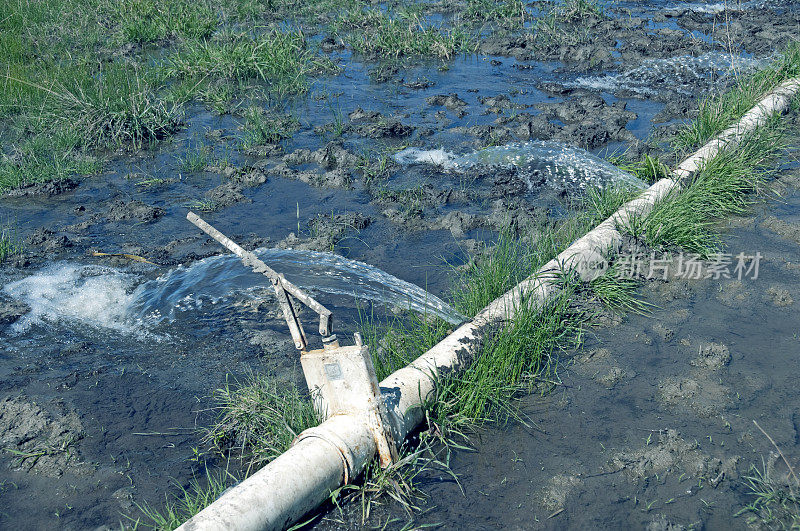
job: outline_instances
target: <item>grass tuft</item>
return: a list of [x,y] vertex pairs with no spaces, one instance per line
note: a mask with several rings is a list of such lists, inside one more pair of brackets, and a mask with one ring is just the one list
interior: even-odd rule
[[219,498],[226,489],[237,482],[235,478],[228,473],[211,473],[207,471],[202,482],[197,479],[193,479],[188,487],[179,486],[179,492],[167,496],[164,508],[159,510],[147,504],[137,506],[144,516],[137,519],[131,519],[135,529],[141,527],[162,531],[172,531]]
[[320,421],[308,396],[293,384],[279,385],[274,376],[251,373],[241,382],[228,383],[213,394],[219,416],[205,437],[213,446],[229,455],[236,454],[250,465],[257,467],[267,463],[287,450],[296,436],[305,429],[318,425]]
[[308,48],[304,34],[299,31],[282,31],[272,30],[259,35],[227,32],[212,39],[199,39],[186,41],[181,49],[168,58],[165,65],[165,72],[170,76],[201,79],[206,76],[235,80],[257,79],[267,83],[270,91],[279,96],[307,92],[309,84],[306,76],[312,73],[332,68],[330,63]]
[[472,53],[476,48],[477,44],[471,36],[458,27],[448,28],[426,22],[420,15],[412,10],[401,10],[395,13],[388,13],[380,9],[357,9],[347,11],[336,20],[331,28],[331,33],[340,36],[356,53],[385,60],[396,60],[401,58],[432,57],[442,59],[449,59],[460,53]]
[[522,26],[526,20],[527,12],[524,3],[520,0],[469,0],[462,16],[466,20],[478,22],[497,22],[508,25],[515,26]]
[[17,236],[16,228],[10,224],[5,224],[0,227],[0,263],[4,261],[7,258],[13,256],[22,252],[22,244]]
[[705,258],[719,250],[721,243],[716,224],[721,218],[744,213],[754,200],[752,193],[758,191],[766,180],[775,172],[775,155],[784,149],[784,127],[777,117],[749,136],[735,150],[725,151],[704,165],[683,190],[673,192],[656,204],[650,213],[644,216],[632,215],[627,224],[621,228],[651,248],[657,250],[672,247],[677,247]]
[[117,28],[117,41],[121,43],[150,43],[177,37],[184,38],[203,38],[211,35],[219,22],[216,15],[210,6],[202,2],[190,2],[186,0],[124,0],[112,4],[110,19]]
[[779,57],[766,67],[750,75],[739,77],[735,85],[726,92],[706,98],[700,102],[697,117],[680,130],[672,142],[675,148],[680,151],[688,151],[699,147],[731,125],[755,105],[764,94],[786,79],[800,75],[800,43],[791,42]]
[[754,500],[735,515],[749,514],[748,522],[750,526],[767,529],[800,529],[800,485],[778,481],[770,471],[770,467],[765,463],[761,469],[752,465],[749,476],[744,476],[745,484]]
[[250,107],[244,111],[244,121],[243,128],[245,133],[243,142],[244,147],[251,147],[259,145],[274,144],[291,137],[294,132],[299,128],[299,123],[295,118],[287,116],[283,116],[276,118],[267,117],[260,107]]

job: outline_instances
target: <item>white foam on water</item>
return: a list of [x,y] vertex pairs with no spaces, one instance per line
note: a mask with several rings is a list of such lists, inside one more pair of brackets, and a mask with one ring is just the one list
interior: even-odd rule
[[694,12],[709,14],[718,14],[723,12],[728,9],[731,9],[726,3],[720,2],[714,3],[682,3],[677,5],[676,8],[681,9],[687,9]]
[[394,160],[402,164],[426,163],[441,166],[444,168],[451,168],[453,159],[456,157],[453,153],[440,149],[424,150],[412,147],[401,150],[393,155]]
[[[218,255],[183,266],[178,266],[151,280],[111,267],[65,263],[55,264],[25,278],[7,283],[2,289],[3,294],[28,305],[31,310],[10,327],[13,334],[22,334],[35,325],[46,326],[57,323],[110,330],[149,339],[165,338],[151,332],[152,327],[161,322],[174,320],[178,312],[200,310],[207,304],[230,302],[240,298],[272,297],[268,279],[251,271],[234,255]],[[446,303],[418,286],[402,280],[370,265],[329,253],[284,249],[258,249],[256,254],[298,286],[312,292],[326,293],[335,296],[325,303],[335,312],[336,301],[344,297],[361,301],[374,301],[385,305],[434,315],[456,325],[465,319]]]
[[[385,305],[434,315],[456,325],[465,319],[445,302],[418,286],[400,279],[368,264],[331,253],[288,249],[261,248],[254,252],[257,256],[296,285],[311,292],[324,293],[340,298],[379,302]],[[206,303],[215,304],[235,293],[249,297],[263,297],[263,288],[270,286],[266,278],[251,272],[235,255],[219,255],[172,269],[155,280],[147,282],[137,289],[138,317],[150,320],[172,319],[175,311],[199,308]]]
[[683,2],[676,5],[674,9],[687,9],[694,12],[709,14],[719,14],[728,11],[741,11],[776,8],[782,8],[797,4],[797,1],[787,0],[748,0],[744,1],[736,0],[731,0],[727,2],[712,2],[708,3],[698,2]]
[[648,59],[636,68],[617,74],[608,74],[596,76],[579,77],[567,86],[610,92],[621,90],[627,90],[644,95],[652,95],[661,89],[670,88],[680,93],[690,94],[692,86],[699,81],[713,85],[733,75],[749,72],[764,64],[765,60],[739,56],[718,52],[711,52],[698,56],[681,56],[663,59]]
[[[459,156],[447,152],[447,165],[437,164],[445,169],[456,172],[464,172],[476,166],[497,166],[518,168],[520,177],[524,178],[530,192],[543,181],[550,187],[578,192],[592,186],[602,187],[611,183],[624,184],[640,189],[648,187],[643,181],[585,150],[550,141],[530,141],[489,147]],[[425,162],[424,158],[405,157],[401,160],[411,160],[415,162]],[[428,153],[418,149],[418,153]]]
[[33,325],[65,320],[92,327],[109,329],[124,333],[140,334],[144,332],[141,322],[129,317],[136,300],[133,289],[138,277],[108,267],[63,263],[53,265],[23,279],[8,283],[1,289],[4,294],[25,303],[30,307],[30,311],[13,324],[10,330],[14,333],[23,333]]

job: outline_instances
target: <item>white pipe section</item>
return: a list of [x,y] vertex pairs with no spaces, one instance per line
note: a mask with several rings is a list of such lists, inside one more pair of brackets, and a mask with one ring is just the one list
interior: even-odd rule
[[[610,251],[617,250],[623,241],[618,229],[634,214],[647,214],[656,202],[681,186],[681,180],[691,175],[722,150],[737,145],[743,137],[762,125],[774,114],[786,112],[800,87],[800,79],[796,78],[784,82],[769,93],[734,126],[726,130],[680,164],[673,172],[673,177],[659,180],[637,198],[625,204],[614,214],[578,240],[534,274],[491,303],[471,321],[464,324],[409,365],[394,372],[379,384],[392,420],[395,440],[402,441],[424,418],[424,404],[434,397],[435,375],[462,369],[479,350],[487,325],[510,320],[522,302],[540,306],[556,295],[555,273],[564,269],[576,269],[583,279],[592,279],[602,272],[598,268]],[[377,450],[365,419],[347,415],[333,416],[317,427],[303,433],[292,448],[232,489],[177,529],[184,531],[209,530],[249,530],[284,529],[326,500],[331,492],[359,474]]]

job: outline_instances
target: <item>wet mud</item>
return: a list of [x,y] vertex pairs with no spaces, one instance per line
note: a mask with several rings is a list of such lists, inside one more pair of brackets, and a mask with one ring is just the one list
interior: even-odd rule
[[[516,424],[478,434],[475,453],[457,453],[452,463],[461,485],[429,479],[429,510],[417,522],[445,527],[536,529],[612,528],[657,529],[751,529],[763,526],[741,510],[755,499],[744,479],[767,468],[774,477],[790,482],[788,468],[754,421],[772,437],[790,463],[798,463],[798,377],[794,370],[799,344],[800,307],[796,301],[800,288],[797,243],[776,227],[795,226],[800,218],[800,191],[790,188],[786,198],[760,206],[754,216],[735,221],[725,241],[726,252],[763,253],[758,278],[653,281],[644,286],[643,299],[654,305],[650,316],[630,315],[618,322],[590,331],[583,349],[560,359],[557,382],[549,394],[523,398],[528,427]],[[797,172],[791,172],[777,183],[793,183]]]
[[[239,108],[219,113],[198,105],[189,109],[182,128],[168,141],[144,151],[109,153],[102,174],[23,187],[0,196],[0,220],[13,219],[26,249],[0,265],[3,286],[65,263],[107,268],[143,281],[221,253],[221,249],[184,220],[190,208],[247,248],[270,247],[328,251],[371,264],[440,296],[450,288],[450,270],[506,226],[530,234],[565,212],[566,192],[535,185],[533,193],[514,171],[479,168],[461,176],[422,165],[400,166],[390,155],[401,148],[444,149],[458,153],[510,142],[552,140],[601,154],[618,150],[663,155],[664,141],[696,109],[696,98],[730,84],[732,68],[748,69],[795,37],[800,13],[793,5],[767,5],[717,14],[663,4],[624,2],[608,18],[587,21],[585,41],[543,47],[505,28],[488,28],[477,55],[391,67],[354,54],[336,40],[322,37],[321,47],[342,70],[315,83],[309,96],[288,102],[280,114],[299,118],[278,141],[243,147],[245,121]],[[768,259],[763,284],[687,285],[662,295],[655,287],[649,297],[666,308],[649,320],[632,319],[593,338],[584,362],[564,363],[563,384],[546,398],[530,397],[531,430],[516,426],[482,435],[479,453],[457,456],[453,469],[463,477],[466,499],[451,485],[430,485],[436,505],[423,519],[451,526],[558,527],[585,525],[722,522],[744,495],[734,476],[770,450],[744,417],[762,410],[763,425],[782,445],[792,437],[782,422],[796,414],[779,396],[792,390],[791,372],[779,370],[788,360],[789,339],[778,349],[757,344],[768,318],[776,338],[783,338],[798,303],[796,258],[783,269]],[[122,283],[72,301],[86,319],[56,312],[18,328],[33,312],[31,306],[0,292],[0,527],[19,529],[92,529],[123,524],[140,514],[137,504],[161,505],[174,484],[183,487],[220,463],[201,455],[203,429],[213,418],[211,391],[250,371],[272,372],[285,381],[302,382],[297,355],[270,298],[258,302],[241,294],[210,302],[151,327],[120,327],[110,316],[94,310],[97,296],[126,298],[133,286]],[[788,206],[766,214],[741,233],[745,244],[798,241],[798,220]],[[337,329],[349,334],[358,326],[358,303],[336,300]],[[744,310],[751,318],[732,339],[723,326]],[[454,9],[447,3],[432,3],[429,13],[447,18]],[[791,257],[790,243],[777,243],[772,256]],[[770,358],[749,356],[751,349],[762,349]],[[727,39],[728,26],[735,34],[735,51]],[[702,493],[692,490],[703,477]]]

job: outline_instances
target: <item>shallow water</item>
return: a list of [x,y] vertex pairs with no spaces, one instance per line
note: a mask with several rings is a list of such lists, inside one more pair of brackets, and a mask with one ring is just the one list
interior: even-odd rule
[[[282,155],[260,156],[240,151],[242,118],[231,114],[220,116],[199,105],[188,110],[185,127],[168,142],[140,154],[113,154],[105,174],[84,180],[76,190],[56,197],[0,198],[1,216],[14,218],[24,239],[43,226],[68,237],[71,245],[39,250],[35,264],[19,269],[3,264],[3,293],[28,302],[33,310],[13,327],[0,330],[0,390],[5,395],[22,395],[47,406],[63,402],[76,411],[86,431],[75,452],[92,467],[68,472],[58,479],[17,470],[10,459],[0,473],[0,493],[10,514],[0,514],[0,527],[93,529],[137,512],[129,501],[161,505],[174,480],[183,487],[207,465],[195,452],[201,437],[196,431],[212,421],[210,392],[249,371],[274,372],[281,381],[302,382],[297,355],[261,277],[248,272],[233,256],[220,256],[217,244],[205,241],[185,219],[187,209],[211,189],[232,179],[215,171],[185,172],[179,159],[199,146],[209,146],[213,159],[240,168],[259,164],[267,176],[266,183],[242,189],[244,200],[203,217],[236,240],[271,248],[292,233],[309,238],[309,222],[320,216],[356,212],[371,219],[370,226],[349,232],[331,247],[340,257],[303,251],[263,251],[265,260],[334,309],[336,331],[354,332],[362,310],[387,315],[395,307],[425,308],[455,323],[461,319],[441,299],[452,283],[451,265],[461,265],[478,242],[493,238],[494,227],[466,225],[462,232],[431,227],[415,219],[404,225],[396,222],[357,179],[351,188],[320,187],[274,174]],[[481,55],[426,62],[400,70],[389,82],[374,82],[376,65],[340,51],[330,53],[342,67],[341,73],[315,80],[308,96],[289,101],[275,112],[297,116],[302,128],[281,146],[285,153],[337,144],[354,154],[374,157],[410,146],[444,160],[455,152],[509,160],[499,148],[480,151],[488,143],[469,128],[496,128],[524,112],[533,119],[545,112],[536,106],[594,95],[609,105],[624,104],[638,116],[619,126],[634,139],[645,140],[653,131],[652,119],[673,96],[650,100],[648,91],[667,92],[674,77],[681,92],[696,97],[729,81],[731,66],[746,68],[763,56],[734,60],[720,48],[707,54],[658,56],[627,66],[617,51],[613,65],[581,72],[556,62]],[[392,167],[383,187],[419,185],[442,191],[473,192],[427,207],[425,222],[454,212],[489,216],[497,199],[510,200],[505,190],[491,194],[492,182],[464,182],[434,167]],[[349,125],[348,114],[360,108],[379,112],[416,128],[409,136],[372,138],[349,131],[340,136],[313,131],[340,120]],[[560,181],[562,191],[591,179],[626,178],[577,148],[583,137],[560,139],[559,152],[572,154]],[[165,215],[153,221],[105,219],[111,202],[135,200],[164,209]],[[561,196],[529,179],[524,205],[551,217],[564,210]],[[155,249],[167,248],[152,266],[84,256],[87,250],[148,255]],[[494,506],[467,505],[471,526],[485,521],[510,523],[511,515],[496,515],[491,509],[512,507],[491,497]],[[679,3],[621,2],[645,18]],[[524,162],[541,173],[558,164],[541,143],[536,159]],[[457,93],[464,103],[458,110],[427,104],[428,97]],[[628,141],[603,140],[588,152],[627,147]],[[455,509],[463,503],[452,491],[433,493]],[[507,95],[509,103],[494,110],[482,99]],[[557,116],[544,120],[557,134],[566,124]],[[647,24],[647,32],[676,26],[668,21]],[[327,168],[305,162],[297,167],[323,173]],[[500,484],[501,479],[483,470],[477,475]],[[567,89],[562,93],[545,90],[548,82]],[[540,421],[560,423],[557,413]],[[152,178],[165,179],[165,183],[147,184]],[[271,102],[253,102],[267,110]],[[576,124],[592,118],[591,111]]]

